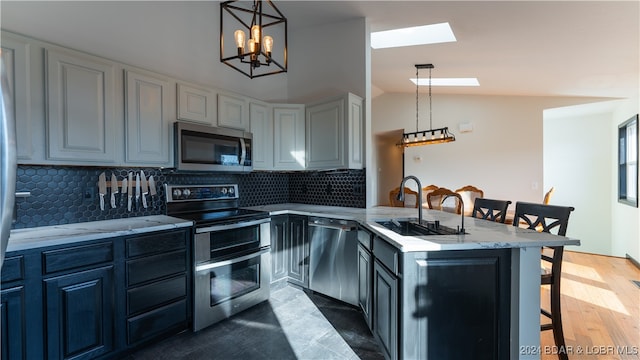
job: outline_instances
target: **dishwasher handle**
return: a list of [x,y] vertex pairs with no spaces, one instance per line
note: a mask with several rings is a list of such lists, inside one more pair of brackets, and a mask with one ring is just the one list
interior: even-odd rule
[[310,226],[317,227],[326,228],[345,231],[353,231],[357,230],[357,223],[353,221],[334,219],[314,217],[310,217],[308,220],[308,225]]

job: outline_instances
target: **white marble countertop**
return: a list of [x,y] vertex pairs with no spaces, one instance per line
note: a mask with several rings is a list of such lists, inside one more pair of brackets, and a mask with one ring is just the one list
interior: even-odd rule
[[12,230],[7,247],[7,252],[47,246],[51,246],[98,239],[139,234],[149,232],[188,227],[193,225],[192,221],[161,215],[147,216],[98,221],[29,228]]
[[[469,217],[465,217],[464,222],[466,235],[408,236],[402,236],[376,223],[377,220],[417,218],[418,210],[414,208],[376,207],[367,209],[300,204],[296,203],[279,204],[253,207],[249,209],[268,211],[273,215],[284,214],[295,214],[326,217],[350,220],[355,220],[382,237],[403,252],[449,250],[457,250],[530,247],[572,245],[581,245],[578,239],[538,232],[509,225]],[[423,209],[423,220],[439,220],[441,224],[455,229],[461,222],[461,216],[437,210]]]

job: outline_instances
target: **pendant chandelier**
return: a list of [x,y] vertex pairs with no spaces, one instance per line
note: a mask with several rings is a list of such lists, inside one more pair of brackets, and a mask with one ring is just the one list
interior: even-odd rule
[[[405,147],[427,145],[443,143],[455,141],[455,136],[448,131],[448,127],[438,128],[434,129],[432,125],[432,96],[431,71],[435,66],[432,64],[416,64],[416,131],[414,132],[404,133],[402,141],[399,145]],[[419,69],[429,69],[429,130],[419,130],[418,117],[419,85]]]
[[[284,16],[270,0],[262,1],[246,1],[233,0],[222,2],[220,10],[220,61],[251,78],[287,72],[287,20]],[[233,38],[228,38],[225,44],[225,30],[233,34]]]

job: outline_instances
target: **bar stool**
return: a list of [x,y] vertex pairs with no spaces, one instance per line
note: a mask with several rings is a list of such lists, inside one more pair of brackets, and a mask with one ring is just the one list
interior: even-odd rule
[[472,212],[472,217],[487,220],[505,223],[507,210],[509,205],[511,201],[500,200],[484,198],[476,198],[474,202],[474,206]]
[[[564,246],[555,246],[553,247],[543,247],[541,257],[543,264],[550,264],[543,267],[541,275],[541,285],[550,286],[550,310],[541,308],[541,314],[550,319],[550,323],[541,324],[541,331],[552,330],[559,358],[564,360],[568,359],[562,326],[561,307],[561,271],[563,251]],[[526,224],[527,228],[541,232],[554,233],[561,236],[565,236],[568,224],[569,217],[574,208],[570,207],[532,203],[516,202],[515,215],[513,225]]]

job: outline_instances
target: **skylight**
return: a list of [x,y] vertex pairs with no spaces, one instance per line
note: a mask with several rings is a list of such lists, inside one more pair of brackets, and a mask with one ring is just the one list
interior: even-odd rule
[[[479,82],[478,82],[477,78],[431,78],[431,86],[479,86]],[[429,86],[429,78],[419,78],[417,86]],[[414,78],[409,79],[416,85],[416,79]]]
[[455,42],[456,39],[448,22],[444,23],[396,29],[371,33],[371,48],[376,49],[431,44],[447,42]]

